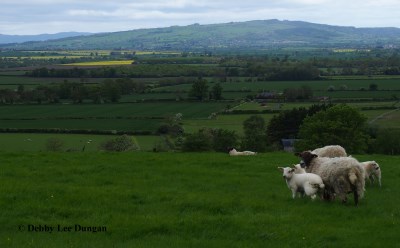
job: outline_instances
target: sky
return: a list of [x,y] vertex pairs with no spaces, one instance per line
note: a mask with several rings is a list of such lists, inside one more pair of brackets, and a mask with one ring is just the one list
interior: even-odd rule
[[145,28],[167,27],[176,25],[181,26],[189,25],[194,23],[207,24],[273,19],[310,22],[324,24],[343,26],[366,27],[400,27],[400,0],[239,0],[173,0],[169,1],[155,0],[68,0],[0,0],[0,34],[19,35],[26,35],[75,31],[96,33],[122,31]]

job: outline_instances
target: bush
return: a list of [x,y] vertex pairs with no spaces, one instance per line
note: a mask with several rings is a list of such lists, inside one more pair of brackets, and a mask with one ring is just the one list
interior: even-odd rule
[[153,148],[153,151],[156,152],[165,152],[170,151],[175,149],[175,145],[171,138],[168,136],[160,136],[160,139],[157,141],[156,142]]
[[261,117],[257,115],[252,115],[254,116],[251,116],[243,122],[244,132],[245,135],[242,141],[242,149],[250,150],[254,151],[261,152],[265,151],[267,147],[267,142],[266,127],[265,120]]
[[300,140],[294,144],[297,151],[313,149],[327,145],[340,145],[344,147],[348,153],[365,153],[368,147],[369,137],[367,134],[366,123],[367,118],[356,109],[344,104],[340,105],[337,105],[326,110],[318,112],[312,116],[306,117],[300,127],[299,136]]
[[185,151],[189,152],[198,151],[211,151],[212,149],[212,136],[205,132],[199,131],[200,132],[188,135],[183,143],[182,150]]
[[396,130],[385,129],[378,132],[377,137],[374,143],[372,153],[378,153],[392,155],[399,155],[400,153],[400,131]]
[[109,151],[113,151],[118,152],[127,151],[138,150],[138,146],[137,145],[133,140],[132,138],[127,135],[123,135],[113,139],[111,139],[102,143],[100,146],[101,151],[102,150]]
[[47,151],[51,151],[55,152],[58,151],[62,151],[64,146],[64,141],[58,138],[50,138],[46,140],[46,142],[45,147]]

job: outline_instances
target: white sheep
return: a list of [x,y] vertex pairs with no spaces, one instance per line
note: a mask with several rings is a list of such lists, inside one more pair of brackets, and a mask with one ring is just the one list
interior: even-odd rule
[[312,151],[311,152],[319,156],[320,157],[331,157],[329,158],[338,157],[346,157],[347,155],[346,151],[345,150],[342,146],[338,145],[328,145],[330,146],[325,146],[321,148],[318,148]]
[[359,199],[363,198],[365,185],[364,172],[361,164],[356,159],[349,157],[334,157],[336,158],[319,157],[309,151],[305,151],[300,153],[296,153],[302,160],[300,164],[305,167],[307,172],[319,175],[322,179],[325,185],[324,199],[330,200],[335,195],[339,196],[342,202],[346,202],[348,193],[353,192],[355,204],[357,207]]
[[242,156],[257,155],[257,153],[256,152],[248,151],[241,151],[243,152],[238,151],[234,148],[233,148],[229,150],[229,155],[232,156]]
[[366,180],[369,179],[371,183],[374,183],[376,177],[378,180],[379,185],[381,188],[381,171],[380,167],[378,163],[374,161],[364,161],[366,162],[361,162],[362,165],[365,173],[365,178]]
[[296,165],[293,165],[293,167],[295,170],[294,172],[297,174],[302,174],[306,173],[305,169],[300,166],[302,165],[298,164],[294,164]]
[[317,193],[319,189],[323,189],[324,185],[321,177],[315,174],[311,173],[296,174],[294,168],[288,167],[277,167],[283,172],[283,176],[287,184],[288,188],[292,191],[293,200],[296,196],[296,192],[300,192],[302,195],[305,194],[313,199],[315,199]]

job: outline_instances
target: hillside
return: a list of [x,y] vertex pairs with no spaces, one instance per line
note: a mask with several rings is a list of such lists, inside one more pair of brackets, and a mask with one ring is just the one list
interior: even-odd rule
[[60,32],[62,33],[50,34],[29,35],[8,35],[0,34],[0,44],[20,43],[32,41],[42,41],[59,39],[78,36],[88,35],[91,33],[73,32]]
[[259,21],[235,22],[220,24],[203,25],[195,24],[187,26],[175,26],[164,28],[143,29],[128,31],[90,35],[40,42],[32,42],[11,45],[2,47],[17,49],[121,49],[154,50],[202,51],[206,50],[259,49],[286,47],[373,47],[388,45],[400,45],[400,28],[361,28],[325,25],[296,21],[262,20]]

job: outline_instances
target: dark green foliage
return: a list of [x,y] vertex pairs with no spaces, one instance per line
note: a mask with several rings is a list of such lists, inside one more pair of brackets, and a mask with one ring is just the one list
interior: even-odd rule
[[332,104],[315,104],[307,108],[302,107],[298,108],[294,108],[291,110],[286,110],[281,112],[277,115],[273,116],[267,126],[267,136],[269,142],[280,147],[282,146],[281,139],[293,139],[298,138],[299,129],[305,117],[313,115],[319,111],[324,110],[333,106]]
[[208,90],[209,86],[207,85],[207,81],[204,79],[199,78],[194,82],[190,91],[189,94],[190,97],[193,97],[200,101],[205,100],[208,95]]
[[304,85],[299,88],[288,88],[284,90],[284,94],[285,100],[289,101],[300,100],[308,100],[313,98],[313,92],[310,86]]
[[267,146],[266,124],[264,119],[258,115],[252,115],[247,119],[243,122],[244,136],[242,142],[242,147],[240,147],[244,150],[250,150],[258,152],[262,152],[266,150]]
[[373,144],[373,148],[371,152],[374,153],[384,154],[395,155],[400,155],[400,132],[399,130],[395,130],[385,129],[386,130],[382,130],[378,131],[376,140]]
[[216,84],[212,87],[211,96],[210,98],[216,100],[221,100],[222,98],[222,90],[223,90],[222,86],[218,83]]
[[176,147],[171,137],[170,137],[166,135],[162,135],[157,141],[154,145],[153,150],[155,152],[166,152],[175,150]]
[[137,146],[130,136],[126,135],[123,135],[116,138],[106,141],[100,145],[100,149],[103,150],[113,152],[119,152],[137,150],[138,148]]
[[313,149],[327,145],[340,145],[344,147],[348,153],[362,153],[366,151],[368,147],[368,136],[366,133],[366,122],[367,118],[356,109],[344,104],[331,107],[324,111],[321,111],[311,116],[306,117],[300,127],[299,135],[300,141],[296,142],[296,150],[306,150]]
[[187,152],[200,151],[200,152],[207,151],[211,151],[212,149],[212,137],[210,133],[203,131],[197,131],[199,132],[188,135],[183,143],[182,150]]
[[47,151],[51,151],[55,152],[58,151],[62,151],[64,147],[64,141],[58,138],[50,138],[46,140],[46,142],[45,147]]
[[227,152],[227,148],[237,147],[238,143],[238,136],[235,131],[228,130],[222,129],[212,129],[211,131],[213,139],[213,149],[214,151],[223,152]]
[[184,141],[182,150],[185,151],[211,151],[211,150],[219,152],[227,152],[229,148],[237,146],[238,142],[238,135],[233,131],[221,129],[203,128],[196,133],[188,135]]

